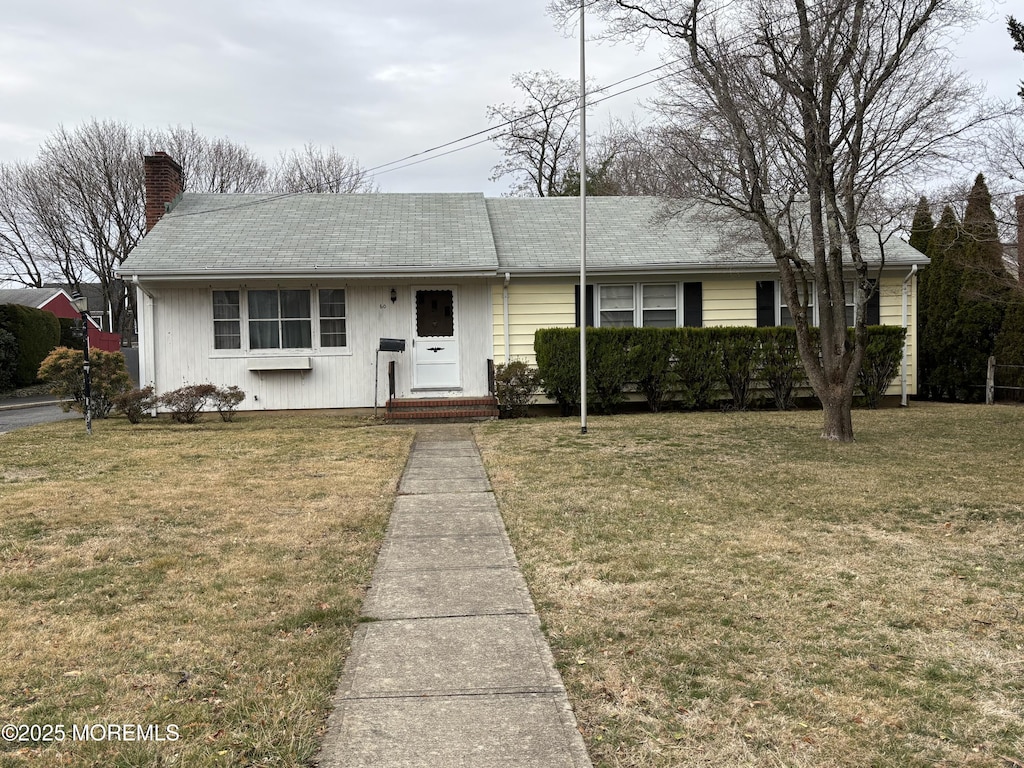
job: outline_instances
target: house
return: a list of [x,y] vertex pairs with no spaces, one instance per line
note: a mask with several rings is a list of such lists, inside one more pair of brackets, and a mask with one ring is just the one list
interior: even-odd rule
[[[379,356],[394,362],[397,397],[414,399],[477,398],[489,396],[488,363],[518,358],[533,362],[533,333],[539,328],[579,323],[579,200],[568,198],[484,198],[482,194],[240,195],[181,194],[181,168],[166,154],[147,157],[147,216],[151,230],[118,272],[138,289],[141,379],[161,392],[199,381],[240,387],[250,395],[242,405],[252,409],[364,408],[387,399],[387,384],[375,382]],[[788,320],[774,275],[774,263],[761,243],[735,226],[686,213],[658,223],[661,201],[651,198],[590,198],[588,229],[587,323],[594,325],[776,325]],[[908,349],[912,365],[916,356],[916,270],[928,260],[903,242],[888,243],[870,322],[909,326]],[[405,340],[405,351],[378,352],[384,339]]]
[[[0,289],[0,304],[15,304],[49,311],[59,318],[79,320],[81,316],[72,302],[72,296],[61,287],[45,287],[43,288],[24,288]],[[108,351],[120,351],[120,335],[103,332],[95,317],[89,313],[89,338],[90,348]]]

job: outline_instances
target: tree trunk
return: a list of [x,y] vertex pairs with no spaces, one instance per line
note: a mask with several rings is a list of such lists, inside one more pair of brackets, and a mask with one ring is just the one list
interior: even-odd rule
[[844,387],[839,386],[836,391],[825,396],[819,395],[822,403],[824,424],[821,437],[826,440],[842,442],[854,442],[852,419],[852,398],[847,396],[841,391]]

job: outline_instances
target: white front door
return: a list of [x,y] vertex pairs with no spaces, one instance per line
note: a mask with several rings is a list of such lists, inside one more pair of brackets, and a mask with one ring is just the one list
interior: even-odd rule
[[454,288],[431,288],[414,288],[414,332],[412,353],[414,370],[413,386],[417,389],[452,389],[461,387],[459,363],[458,332],[456,318],[456,293]]

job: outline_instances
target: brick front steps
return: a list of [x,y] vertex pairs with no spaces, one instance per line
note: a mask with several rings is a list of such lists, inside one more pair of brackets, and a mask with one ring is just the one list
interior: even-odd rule
[[494,397],[475,398],[394,399],[386,403],[385,418],[391,421],[429,421],[448,422],[485,420],[498,418],[499,412],[497,401]]

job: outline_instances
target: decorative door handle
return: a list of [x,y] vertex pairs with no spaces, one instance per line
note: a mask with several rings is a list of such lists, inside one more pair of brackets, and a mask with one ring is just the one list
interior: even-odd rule
[[427,350],[435,353],[443,350],[445,348],[439,347],[431,347]]

